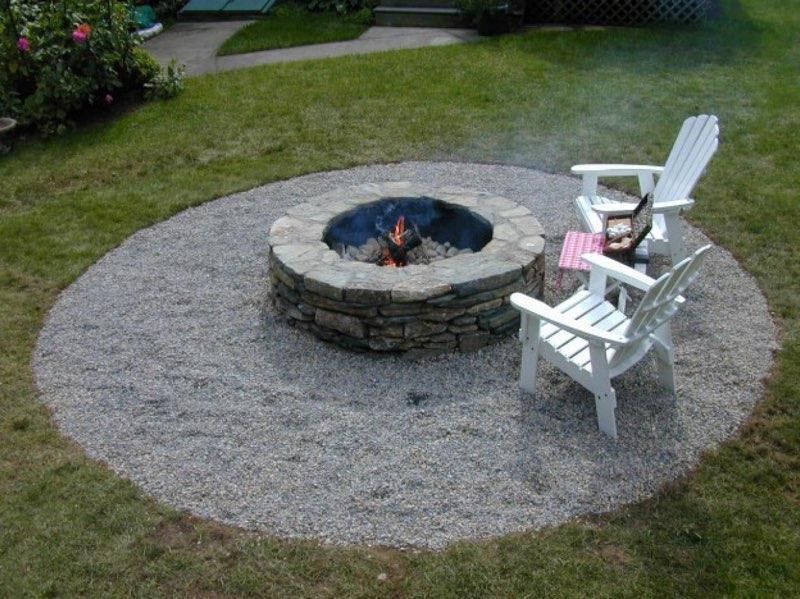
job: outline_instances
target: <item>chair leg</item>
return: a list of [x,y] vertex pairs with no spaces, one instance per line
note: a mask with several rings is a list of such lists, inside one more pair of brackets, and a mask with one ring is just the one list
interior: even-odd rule
[[658,375],[661,385],[672,393],[674,398],[676,391],[676,387],[674,367],[674,352],[670,330],[663,325],[655,334],[655,341],[653,348],[655,355]]
[[673,214],[665,216],[665,220],[670,256],[673,266],[686,257],[686,251],[683,243],[681,223],[678,214]]
[[660,350],[656,350],[656,364],[659,380],[662,387],[670,392],[674,399],[676,396],[676,385],[674,369],[674,363],[672,357],[672,352],[664,351],[663,355]]
[[659,379],[661,385],[675,396],[676,392],[676,386],[674,368],[674,361],[672,351],[661,348],[656,348],[656,362]]
[[521,367],[519,385],[522,390],[532,394],[536,394],[536,383],[538,364],[538,353],[540,341],[540,320],[528,314],[521,314],[521,326],[519,334],[519,338],[522,344]]
[[599,429],[613,438],[617,439],[617,432],[615,416],[616,402],[616,394],[610,382],[610,374],[607,362],[605,344],[596,341],[589,344],[592,372],[592,381],[588,388],[595,395],[596,410]]
[[539,342],[530,339],[524,341],[522,346],[521,369],[519,382],[519,386],[522,390],[531,394],[536,394],[536,385],[538,365],[538,348]]
[[613,438],[617,440],[617,431],[615,415],[616,403],[616,395],[614,389],[609,387],[604,393],[595,394],[596,410],[597,414],[598,426],[600,430]]

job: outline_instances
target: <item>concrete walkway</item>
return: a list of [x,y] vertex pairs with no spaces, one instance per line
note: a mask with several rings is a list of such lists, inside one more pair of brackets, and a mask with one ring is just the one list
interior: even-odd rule
[[399,27],[372,27],[356,40],[312,45],[220,57],[216,57],[216,51],[223,42],[250,21],[223,21],[219,22],[193,22],[179,23],[164,33],[144,43],[143,47],[149,51],[164,65],[173,59],[186,66],[186,75],[191,76],[281,62],[288,62],[394,50],[463,43],[480,39],[475,31],[467,29],[451,29]]

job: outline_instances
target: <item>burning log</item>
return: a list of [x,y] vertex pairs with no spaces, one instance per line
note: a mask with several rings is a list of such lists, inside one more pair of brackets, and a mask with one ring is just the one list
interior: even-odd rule
[[422,243],[422,239],[416,227],[412,223],[412,227],[405,227],[405,216],[400,216],[392,230],[385,235],[386,246],[384,249],[382,264],[386,266],[405,266],[407,262],[407,253]]
[[360,246],[339,244],[335,248],[343,260],[355,260],[382,266],[401,267],[411,264],[427,264],[460,254],[472,253],[471,248],[459,248],[453,245],[448,241],[441,243],[429,237],[422,237],[417,226],[412,221],[408,226],[404,217],[400,217],[391,230],[382,233],[370,238]]

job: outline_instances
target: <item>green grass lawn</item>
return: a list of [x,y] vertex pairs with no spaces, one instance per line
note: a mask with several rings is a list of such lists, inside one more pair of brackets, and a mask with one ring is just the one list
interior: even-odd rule
[[289,4],[277,7],[265,18],[245,26],[226,41],[217,52],[219,56],[313,44],[350,40],[358,37],[370,26],[356,16],[343,16],[333,13],[314,13],[295,5]]
[[[192,79],[178,99],[144,106],[112,121],[53,140],[24,142],[0,162],[0,403],[0,596],[119,595],[421,596],[658,595],[796,595],[800,582],[800,169],[797,165],[800,108],[800,13],[792,3],[763,0],[727,0],[725,18],[694,29],[533,32],[479,43],[266,67]],[[694,474],[651,499],[610,514],[579,520],[556,528],[479,543],[464,542],[440,553],[358,548],[338,549],[262,537],[186,516],[151,500],[61,437],[36,399],[30,361],[38,331],[58,292],[134,231],[217,196],[309,172],[406,159],[456,159],[511,163],[564,173],[576,161],[663,161],[685,116],[701,112],[718,113],[722,126],[721,148],[696,191],[697,204],[689,217],[733,253],[759,281],[783,330],[782,348],[764,400],[738,438],[707,455]]]

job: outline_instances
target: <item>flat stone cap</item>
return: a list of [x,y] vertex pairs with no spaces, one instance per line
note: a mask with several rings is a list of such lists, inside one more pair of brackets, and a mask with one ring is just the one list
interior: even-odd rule
[[[331,299],[377,305],[396,303],[424,301],[447,295],[464,296],[499,287],[517,279],[532,266],[544,251],[544,229],[528,209],[508,199],[492,194],[453,187],[430,188],[406,182],[388,182],[340,188],[311,199],[290,209],[272,225],[268,238],[272,258],[277,266],[294,278],[301,279],[306,289]],[[323,235],[330,220],[339,214],[382,199],[415,197],[431,198],[466,208],[488,220],[493,228],[493,236],[490,242],[478,252],[458,255],[429,264],[394,268],[343,259],[323,241]]]

